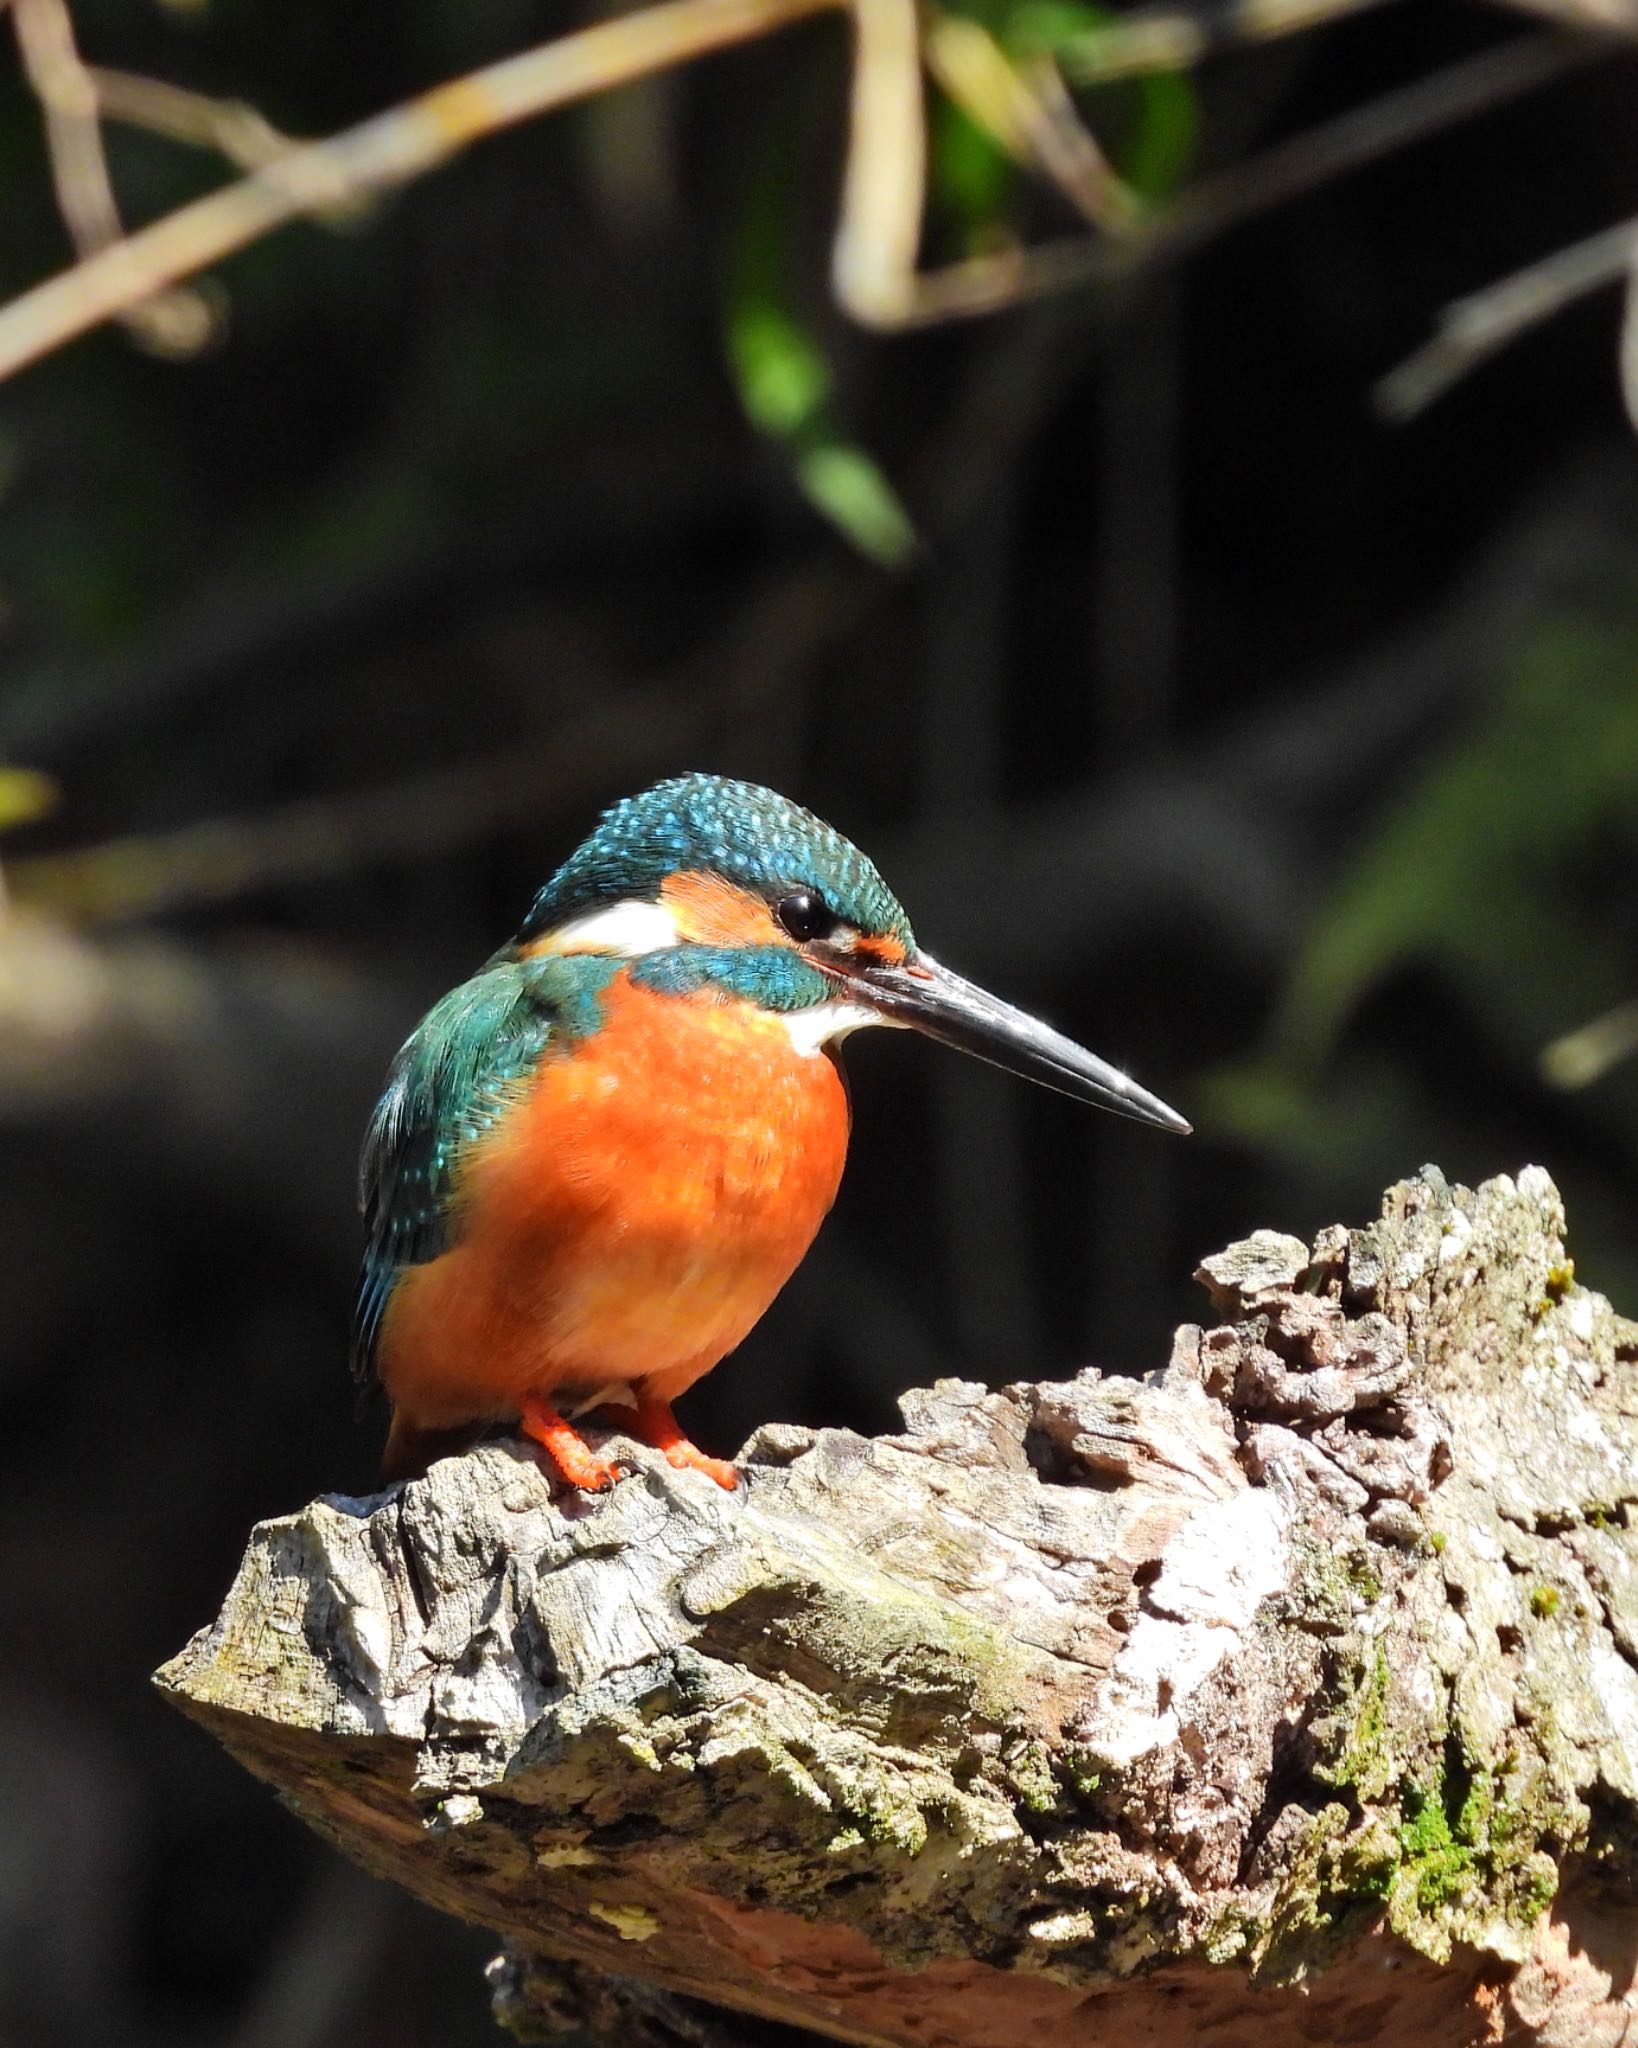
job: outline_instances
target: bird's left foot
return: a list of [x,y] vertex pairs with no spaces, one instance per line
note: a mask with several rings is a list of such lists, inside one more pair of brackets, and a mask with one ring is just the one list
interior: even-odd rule
[[630,1434],[642,1442],[660,1451],[674,1468],[701,1472],[725,1490],[734,1492],[740,1479],[733,1462],[709,1456],[692,1443],[681,1430],[668,1403],[657,1401],[638,1402],[634,1415],[626,1424]]
[[557,1475],[569,1484],[588,1492],[602,1492],[613,1486],[621,1474],[618,1464],[598,1457],[570,1422],[544,1401],[530,1397],[521,1404],[520,1428],[523,1435],[544,1449]]

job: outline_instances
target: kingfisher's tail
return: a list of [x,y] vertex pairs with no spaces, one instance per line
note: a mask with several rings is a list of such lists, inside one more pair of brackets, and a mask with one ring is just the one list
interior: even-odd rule
[[482,1420],[449,1428],[427,1429],[414,1424],[401,1409],[395,1408],[382,1458],[380,1476],[383,1485],[424,1476],[431,1464],[440,1458],[457,1455],[475,1443],[487,1427]]

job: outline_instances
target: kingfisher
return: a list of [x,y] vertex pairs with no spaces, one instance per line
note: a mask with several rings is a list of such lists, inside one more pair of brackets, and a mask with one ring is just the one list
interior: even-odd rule
[[737,1469],[695,1447],[674,1419],[672,1403],[745,1339],[803,1258],[839,1190],[851,1113],[837,1047],[864,1026],[904,1026],[1082,1101],[1178,1134],[1191,1127],[1156,1097],[1064,1036],[950,971],[918,946],[903,908],[861,850],[816,816],[768,789],[706,773],[669,779],[612,807],[537,895],[516,937],[433,1007],[396,1056],[363,1146],[359,1185],[368,1241],[355,1317],[354,1370],[393,1404],[382,1480],[409,1478],[498,1425],[512,1422],[571,1487],[601,1492],[620,1475],[574,1425],[596,1407],[624,1407],[631,1435],[731,1490]]

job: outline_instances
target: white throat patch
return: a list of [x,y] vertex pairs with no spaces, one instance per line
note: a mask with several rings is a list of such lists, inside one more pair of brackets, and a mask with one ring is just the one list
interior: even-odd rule
[[857,1029],[875,1026],[895,1026],[898,1021],[865,1004],[845,998],[837,998],[784,1014],[782,1018],[795,1048],[802,1054],[815,1055],[827,1045],[839,1041]]

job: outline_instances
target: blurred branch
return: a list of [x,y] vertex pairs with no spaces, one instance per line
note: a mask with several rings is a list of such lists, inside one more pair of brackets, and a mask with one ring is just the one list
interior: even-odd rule
[[1191,187],[1148,231],[1151,247],[1172,255],[1193,247],[1242,221],[1315,190],[1334,179],[1550,83],[1609,54],[1607,39],[1548,34],[1514,40],[1381,96]]
[[[34,821],[48,814],[56,805],[59,795],[57,785],[51,778],[33,770],[13,767],[0,762],[0,835],[16,826]],[[4,922],[10,907],[10,894],[4,867],[0,863],[0,922]]]
[[768,32],[836,5],[839,0],[664,0],[664,4],[577,32],[445,83],[333,137],[289,150],[245,177],[110,245],[0,309],[0,377],[7,376],[78,335],[297,218],[399,186],[445,163],[476,139],[647,74]]
[[[888,152],[878,136],[854,191],[853,173],[870,120],[887,127],[887,109],[867,104],[856,86],[848,188],[832,266],[837,295],[852,314],[870,326],[901,328],[981,313],[1183,254],[1232,225],[1609,54],[1609,38],[1549,34],[1508,43],[1381,97],[1215,177],[1199,181],[1168,208],[1140,217],[1129,211],[1120,232],[1095,239],[1079,236],[996,251],[928,273],[916,273],[912,258],[920,217],[921,187],[915,185],[915,214],[896,213],[886,170],[874,161]],[[1000,119],[989,119],[940,71],[948,90],[1007,147],[1013,144]],[[1291,27],[1305,26],[1328,10],[1319,6],[1281,8],[1272,11]],[[948,42],[934,56],[934,29],[929,32],[928,64],[948,65]],[[911,117],[908,95],[897,108],[901,128]],[[1337,13],[1377,0],[1342,0]],[[870,59],[861,31],[860,68]],[[1117,185],[1110,198],[1118,208],[1125,189]],[[1236,18],[1256,19],[1249,5]],[[1199,19],[1178,13],[1166,20]]]
[[1231,0],[1229,5],[1186,7],[1166,5],[1143,7],[1058,46],[1056,54],[1065,76],[1076,85],[1100,83],[1156,71],[1192,69],[1225,50],[1244,44],[1266,41],[1319,26],[1386,4],[1386,0]]
[[1539,1061],[1544,1079],[1559,1090],[1572,1091],[1592,1085],[1617,1065],[1638,1051],[1638,1000],[1629,1000],[1546,1045]]
[[1612,33],[1630,36],[1638,34],[1638,0],[1497,0],[1499,4],[1518,12],[1584,32]]
[[548,745],[505,750],[370,789],[298,802],[261,813],[199,821],[169,833],[130,836],[14,863],[11,880],[24,904],[78,924],[118,923],[239,897],[255,889],[297,884],[445,849],[538,818],[544,791],[560,803],[592,798],[609,785],[649,779],[730,721],[736,728],[754,713],[756,701],[789,688],[791,677],[822,643],[848,628],[875,586],[822,568],[777,578],[688,664],[688,676],[665,675],[612,696],[561,727]]
[[[1638,221],[1638,216],[1567,248],[1475,294],[1455,302],[1441,313],[1435,338],[1381,381],[1374,392],[1378,409],[1391,418],[1404,420],[1422,411],[1480,363],[1578,299],[1633,274],[1638,263]],[[1633,345],[1629,320],[1623,354],[1631,409]]]
[[[97,89],[78,52],[65,0],[10,0],[24,74],[44,114],[52,176],[62,217],[82,262],[119,245],[124,237],[102,141]],[[175,285],[127,300],[115,313],[137,341],[157,353],[174,356],[193,354],[210,340],[218,324],[207,298],[193,289]]]
[[100,116],[182,143],[215,150],[238,168],[257,171],[298,146],[296,139],[270,124],[258,110],[243,102],[215,99],[163,81],[112,69],[87,66],[85,72]]
[[925,26],[925,57],[928,67],[950,98],[1017,160],[1035,164],[1090,225],[1112,231],[1132,224],[1139,201],[1121,182],[1075,108],[1056,62],[1044,57],[1027,66],[1015,65],[988,30],[968,16],[932,13]]
[[[255,161],[249,175],[129,236],[120,238],[96,123],[98,87],[74,51],[63,0],[14,0],[21,34],[27,17],[34,84],[54,121],[54,151],[66,211],[81,221],[83,260],[0,309],[0,378],[109,318],[123,318],[164,290],[295,219],[401,186],[448,161],[467,144],[536,116],[822,12],[844,7],[852,15],[855,41],[849,144],[831,274],[839,301],[860,323],[888,330],[997,309],[1148,255],[1179,238],[1172,215],[1141,223],[1070,100],[1055,57],[1016,62],[980,28],[929,12],[924,18],[913,0],[667,0],[637,13],[605,21],[448,82],[329,139],[264,154],[270,129],[245,112],[124,78],[102,88],[116,117],[207,138],[235,161]],[[1077,239],[1030,247],[1007,247],[925,273],[917,269],[927,172],[921,67],[925,61],[1008,149],[1047,175],[1083,215],[1105,229],[1131,227],[1101,242]],[[1520,87],[1506,84],[1518,53],[1504,48],[1247,166],[1225,216],[1234,219],[1469,110],[1449,88],[1458,73],[1491,65],[1504,81],[1470,96],[1474,105]],[[1170,60],[1196,61],[1219,43],[1284,34],[1380,3],[1380,0],[1240,0],[1223,13],[1178,9],[1138,17],[1119,27],[1139,40],[1123,47],[1103,32],[1080,50],[1080,79]],[[1604,48],[1604,38],[1567,42],[1558,59],[1526,45],[1526,80],[1547,76]],[[1184,236],[1198,236],[1205,206],[1182,209]],[[1593,0],[1574,17],[1582,25],[1619,0]]]
[[1619,366],[1623,399],[1631,425],[1638,431],[1638,261],[1629,270],[1624,304]]
[[1199,180],[1166,209],[1149,213],[1117,238],[1068,237],[1022,250],[1013,248],[916,279],[883,277],[871,318],[879,325],[908,326],[1048,295],[1077,284],[1126,274],[1152,263],[1178,260],[1232,226],[1608,56],[1608,39],[1547,34],[1513,41],[1387,94],[1214,176]]

